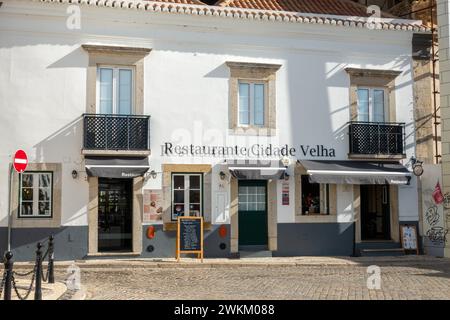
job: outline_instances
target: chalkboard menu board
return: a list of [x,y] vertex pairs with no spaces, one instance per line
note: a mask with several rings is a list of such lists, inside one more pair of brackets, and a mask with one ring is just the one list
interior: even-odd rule
[[402,246],[405,251],[413,250],[414,251],[418,254],[419,252],[417,234],[417,230],[415,226],[413,225],[401,225],[400,229],[401,231],[401,238]]
[[177,240],[177,253],[176,251],[177,260],[179,261],[181,253],[196,253],[203,262],[203,217],[178,217]]

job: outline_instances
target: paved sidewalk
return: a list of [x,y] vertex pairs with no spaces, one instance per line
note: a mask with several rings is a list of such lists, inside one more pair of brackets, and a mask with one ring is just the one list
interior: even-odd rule
[[[326,257],[260,258],[252,258],[236,260],[218,259],[206,259],[203,264],[193,259],[184,259],[179,263],[172,259],[157,260],[151,259],[89,260],[75,263],[81,268],[81,284],[87,288],[87,299],[181,299],[186,300],[225,299],[230,300],[252,299],[256,300],[271,299],[337,299],[342,300],[367,299],[450,299],[450,259],[436,258],[421,256],[404,256],[400,257],[366,257],[362,258]],[[368,265],[378,265],[381,271],[381,290],[368,289],[367,282],[369,274],[367,269]],[[56,270],[58,279],[65,276],[65,269],[71,262],[58,262]]]
[[[204,259],[203,264],[199,259],[189,258],[182,258],[179,263],[173,258],[154,259],[150,258],[140,258],[92,259],[69,261],[55,261],[55,268],[66,268],[74,264],[83,268],[121,268],[128,266],[156,268],[173,268],[182,267],[203,268],[237,266],[302,266],[317,265],[322,266],[367,265],[380,263],[385,264],[425,264],[450,263],[450,258],[440,258],[427,256],[405,255],[406,256],[364,257],[283,257],[261,258],[252,258],[230,259],[218,258]],[[26,268],[32,263],[16,262],[15,267],[22,268]]]

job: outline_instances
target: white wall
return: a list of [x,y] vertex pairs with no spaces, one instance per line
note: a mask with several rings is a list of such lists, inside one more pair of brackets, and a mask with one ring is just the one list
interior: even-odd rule
[[[349,77],[343,69],[347,67],[401,70],[396,85],[397,120],[407,122],[407,156],[414,155],[413,113],[413,99],[411,67],[411,32],[378,31],[318,25],[294,24],[163,14],[105,8],[82,8],[82,30],[70,30],[65,27],[66,6],[26,2],[6,2],[0,12],[0,102],[1,114],[0,137],[0,181],[6,182],[8,157],[18,148],[23,148],[30,156],[30,161],[63,163],[63,223],[74,225],[86,224],[86,206],[88,198],[88,184],[84,181],[85,173],[76,181],[69,174],[74,169],[84,171],[80,152],[82,131],[79,120],[86,107],[86,69],[89,56],[79,46],[86,44],[120,45],[152,48],[152,52],[145,58],[144,95],[145,113],[151,115],[151,168],[161,173],[161,163],[217,163],[222,159],[180,157],[170,158],[161,156],[161,145],[165,142],[205,145],[268,143],[267,139],[238,137],[228,133],[228,85],[229,71],[224,62],[233,61],[270,63],[283,65],[277,73],[276,96],[278,134],[269,140],[275,145],[289,144],[297,149],[297,158],[306,158],[299,150],[301,144],[313,146],[319,144],[336,149],[336,159],[347,160],[348,140],[345,126],[349,118]],[[229,221],[228,208],[220,209],[214,192],[224,192],[228,195],[229,185],[219,186],[217,172],[213,172],[213,221],[220,223]],[[400,191],[400,213],[417,217],[417,195],[411,187]],[[338,202],[339,221],[348,221],[350,192],[341,190]],[[291,183],[291,206],[279,206],[278,217],[280,222],[293,222],[294,187]],[[6,225],[7,197],[7,183],[0,183],[0,225]],[[161,188],[160,174],[157,179],[150,179],[145,183],[145,188]]]
[[342,223],[346,223],[354,221],[353,190],[353,185],[337,185],[337,222]]

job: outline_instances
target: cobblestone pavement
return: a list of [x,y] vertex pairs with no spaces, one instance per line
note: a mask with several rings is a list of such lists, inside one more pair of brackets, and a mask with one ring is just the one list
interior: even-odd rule
[[[371,290],[367,289],[367,265],[347,265],[253,266],[228,266],[201,268],[160,268],[137,266],[120,268],[92,267],[81,269],[81,281],[87,290],[87,299],[255,299],[450,299],[450,260],[446,259],[441,262],[426,263],[378,264],[381,269],[381,290]],[[64,277],[61,269],[58,276]]]

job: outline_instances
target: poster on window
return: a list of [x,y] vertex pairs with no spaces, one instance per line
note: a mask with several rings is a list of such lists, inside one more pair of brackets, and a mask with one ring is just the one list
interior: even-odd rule
[[149,190],[144,190],[144,206],[143,223],[162,223],[162,215],[163,211],[162,204],[162,190],[147,189]]

